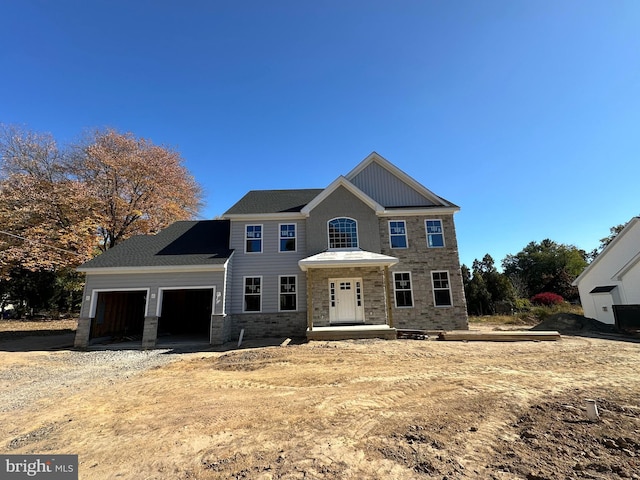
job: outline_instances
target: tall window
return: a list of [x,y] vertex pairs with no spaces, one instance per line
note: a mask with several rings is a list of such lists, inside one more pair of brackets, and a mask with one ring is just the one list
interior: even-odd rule
[[358,247],[357,230],[357,224],[355,220],[348,218],[338,218],[328,221],[329,249],[356,248]]
[[429,248],[435,248],[444,247],[444,237],[443,230],[442,221],[438,219],[433,219],[431,220],[426,220],[426,225],[427,243]]
[[452,306],[451,293],[448,272],[446,271],[434,271],[432,274],[432,281],[434,300],[434,306]]
[[396,307],[413,307],[412,289],[411,276],[411,272],[394,272],[394,286]]
[[297,276],[280,276],[280,296],[279,309],[282,311],[295,311],[297,308],[297,291],[296,284]]
[[244,312],[261,312],[261,287],[262,277],[245,277],[244,282]]
[[246,245],[245,252],[248,253],[262,253],[262,225],[246,225],[245,244]]
[[406,226],[405,221],[401,220],[394,221],[389,221],[389,232],[390,244],[391,248],[407,248],[407,243]]
[[296,224],[280,224],[280,242],[279,251],[281,252],[296,251]]

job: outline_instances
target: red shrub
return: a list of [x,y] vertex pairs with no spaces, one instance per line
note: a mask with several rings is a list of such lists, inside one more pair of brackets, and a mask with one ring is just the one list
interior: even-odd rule
[[564,302],[563,297],[557,294],[550,292],[544,292],[537,294],[531,298],[531,302],[535,305],[543,305],[547,306],[560,304]]

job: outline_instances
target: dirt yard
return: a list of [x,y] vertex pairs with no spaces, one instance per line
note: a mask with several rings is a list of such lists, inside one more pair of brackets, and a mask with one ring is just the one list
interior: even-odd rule
[[[179,354],[168,352],[38,350],[9,348],[13,340],[0,341],[0,451],[6,454],[79,454],[81,479],[423,479],[591,479],[640,478],[640,343],[575,336],[564,336],[559,342],[467,343],[416,340],[317,342],[280,347],[244,345],[242,349]],[[585,398],[597,399],[602,421],[589,423],[585,410]]]

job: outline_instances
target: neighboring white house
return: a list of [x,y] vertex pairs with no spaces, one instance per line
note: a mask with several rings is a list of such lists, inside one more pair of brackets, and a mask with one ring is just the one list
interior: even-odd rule
[[594,318],[604,323],[616,324],[613,305],[640,305],[640,217],[634,217],[614,239],[576,279],[572,284],[578,287],[581,301],[586,317]]

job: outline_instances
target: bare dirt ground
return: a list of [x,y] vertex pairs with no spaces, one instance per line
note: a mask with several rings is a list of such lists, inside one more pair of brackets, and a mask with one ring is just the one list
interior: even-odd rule
[[[79,454],[81,479],[422,479],[499,479],[640,478],[640,344],[627,341],[564,335],[559,342],[520,342],[514,343],[363,340],[260,347],[182,354],[165,351],[10,351],[10,341],[0,341],[0,453]],[[585,401],[596,398],[602,421],[591,423],[586,418]]]

